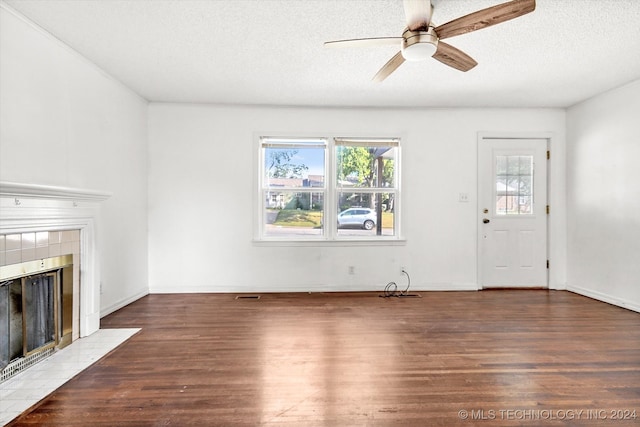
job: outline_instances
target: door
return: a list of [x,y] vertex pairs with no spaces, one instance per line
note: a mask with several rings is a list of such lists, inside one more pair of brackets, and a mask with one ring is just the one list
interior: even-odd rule
[[546,139],[502,139],[480,138],[478,154],[479,192],[478,196],[479,262],[479,283],[482,288],[501,287],[547,287],[547,147],[548,143]]

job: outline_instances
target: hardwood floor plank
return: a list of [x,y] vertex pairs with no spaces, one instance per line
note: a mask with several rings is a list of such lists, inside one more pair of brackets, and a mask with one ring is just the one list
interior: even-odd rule
[[[10,426],[50,425],[174,426],[357,426],[586,425],[640,425],[640,314],[563,291],[504,290],[500,291],[423,293],[423,298],[379,298],[377,293],[263,294],[259,300],[237,299],[232,294],[194,294],[150,295],[102,319],[102,328],[141,327],[142,331],[42,401],[37,407],[12,422]],[[628,410],[627,419],[612,421],[612,416],[625,414]]]

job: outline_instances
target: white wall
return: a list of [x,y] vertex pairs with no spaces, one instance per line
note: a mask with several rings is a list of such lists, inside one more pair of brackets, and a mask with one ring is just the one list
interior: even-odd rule
[[640,312],[640,80],[603,94],[570,108],[567,114],[567,146],[568,254],[568,289]]
[[101,268],[102,295],[101,312],[106,313],[148,292],[147,257],[147,186],[146,182],[147,102],[104,73],[73,51],[2,4],[0,12],[0,180],[25,183],[71,187],[109,191],[114,195],[102,205],[102,219],[97,229]]
[[[101,310],[104,314],[148,292],[238,291],[353,290],[380,290],[390,279],[404,285],[398,266],[408,267],[414,289],[475,289],[477,285],[477,132],[515,135],[552,134],[550,244],[551,288],[565,287],[566,218],[564,206],[565,118],[564,110],[527,109],[450,109],[406,110],[281,108],[148,104],[55,39],[21,19],[2,4],[1,16],[0,109],[0,180],[113,191],[113,197],[104,203],[98,233],[103,289]],[[255,179],[253,162],[256,135],[324,135],[330,133],[352,136],[399,136],[403,138],[403,233],[408,242],[399,246],[265,246],[253,244]],[[458,194],[464,192],[472,196],[469,203],[458,203]],[[355,265],[356,275],[347,275],[348,265]]]
[[[398,268],[405,265],[411,275],[413,289],[477,289],[477,132],[492,132],[517,136],[551,132],[552,138],[551,187],[550,250],[552,265],[550,284],[552,288],[565,288],[566,211],[564,207],[565,115],[564,110],[510,109],[450,109],[404,110],[237,107],[152,103],[149,107],[149,265],[151,292],[174,292],[380,290],[391,279],[405,285]],[[253,243],[256,135],[307,135],[322,136],[330,133],[346,136],[402,136],[402,183],[403,233],[407,240],[404,246],[321,246],[289,247],[257,245]],[[470,193],[470,203],[457,202],[460,192]],[[348,275],[348,265],[355,266],[356,275]]]

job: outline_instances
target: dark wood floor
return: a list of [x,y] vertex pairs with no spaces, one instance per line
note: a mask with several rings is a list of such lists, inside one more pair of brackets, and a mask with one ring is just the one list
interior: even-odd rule
[[380,298],[374,293],[344,294],[266,294],[259,300],[235,300],[235,295],[215,294],[150,295],[102,319],[102,328],[141,327],[142,331],[42,401],[9,425],[104,426],[245,426],[268,425],[303,426],[469,426],[640,425],[640,314],[563,291],[506,290],[474,292],[422,293],[423,298]]

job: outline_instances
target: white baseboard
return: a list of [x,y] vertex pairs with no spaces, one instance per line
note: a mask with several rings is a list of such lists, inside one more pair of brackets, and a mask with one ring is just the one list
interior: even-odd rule
[[100,312],[100,318],[104,317],[137,300],[149,294],[149,291],[146,289],[138,293],[125,299],[119,301],[113,304],[108,307],[102,308]]
[[568,285],[566,289],[571,292],[572,292],[594,299],[614,305],[637,312],[640,312],[640,304],[638,304],[605,294],[600,292],[587,289],[577,286]]
[[[314,284],[302,286],[296,285],[267,285],[263,286],[257,285],[229,285],[213,287],[209,286],[191,286],[186,284],[178,287],[174,286],[170,288],[160,287],[151,287],[150,294],[181,293],[280,293],[313,292],[317,293],[324,292],[383,292],[386,284],[376,284],[371,286],[363,285],[353,285],[349,286],[334,284]],[[439,283],[411,284],[410,291],[477,291],[477,283],[459,283]],[[399,291],[406,289],[406,282],[402,281],[396,281]]]
[[414,286],[410,288],[414,290],[429,291],[478,291],[479,289],[477,283],[453,282],[451,283],[429,283],[424,285]]
[[558,283],[552,284],[554,283],[550,284],[549,283],[548,289],[551,290],[567,290],[567,284],[565,283]]

